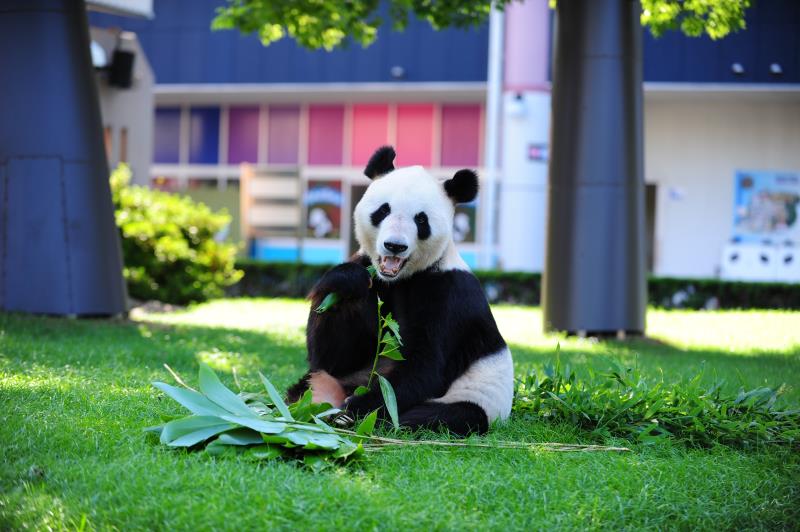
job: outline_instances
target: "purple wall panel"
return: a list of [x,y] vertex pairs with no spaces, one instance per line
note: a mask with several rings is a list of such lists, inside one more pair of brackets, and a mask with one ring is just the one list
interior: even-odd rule
[[268,164],[298,164],[299,132],[299,123],[300,111],[298,106],[270,106],[268,117]]
[[200,107],[190,109],[189,162],[193,164],[217,164],[219,151],[219,129],[220,111],[218,107]]
[[250,107],[229,107],[228,140],[228,164],[251,163],[256,163],[258,154],[259,112],[259,107],[248,106]]
[[154,163],[179,163],[180,128],[180,108],[157,108],[155,112],[154,137]]
[[309,109],[309,129],[308,164],[329,165],[341,165],[343,161],[343,143],[344,109],[343,105],[311,105]]
[[441,144],[441,166],[463,166],[474,167],[479,165],[479,158],[481,131],[480,124],[480,106],[476,104],[465,104],[461,105],[442,105]]

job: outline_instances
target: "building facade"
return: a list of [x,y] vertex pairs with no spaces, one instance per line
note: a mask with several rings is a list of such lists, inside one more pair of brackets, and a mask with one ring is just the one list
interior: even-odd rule
[[[467,264],[538,271],[543,264],[552,17],[545,0],[532,0],[510,6],[503,22],[499,167],[496,173],[487,168],[487,69],[489,65],[489,28],[435,32],[424,22],[413,21],[404,34],[383,27],[375,44],[365,50],[356,45],[332,52],[306,51],[287,39],[264,48],[255,37],[208,29],[218,0],[155,0],[153,20],[134,20],[93,13],[93,26],[122,28],[135,32],[156,76],[153,137],[143,133],[136,138],[153,144],[153,160],[148,173],[136,172],[136,181],[190,194],[216,207],[226,206],[237,219],[230,235],[245,242],[245,252],[256,259],[334,263],[354,252],[350,216],[368,181],[360,174],[369,155],[380,144],[396,145],[399,165],[421,164],[443,178],[466,166],[492,177],[475,203],[458,208],[454,231]],[[785,260],[799,244],[795,195],[800,193],[800,4],[791,0],[759,2],[747,12],[748,29],[718,42],[671,33],[659,39],[644,34],[645,120],[644,137],[647,208],[648,265],[655,275],[689,277],[739,276],[791,280],[799,259]],[[750,273],[740,271],[748,252],[756,258]]]

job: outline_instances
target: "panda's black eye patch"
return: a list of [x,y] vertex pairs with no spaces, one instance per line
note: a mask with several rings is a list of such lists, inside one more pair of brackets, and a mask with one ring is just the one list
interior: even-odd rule
[[370,215],[371,223],[376,227],[391,213],[391,209],[389,203],[384,203]]
[[428,217],[425,212],[420,212],[414,216],[414,221],[417,227],[418,235],[418,240],[424,240],[431,236],[431,229],[429,223]]

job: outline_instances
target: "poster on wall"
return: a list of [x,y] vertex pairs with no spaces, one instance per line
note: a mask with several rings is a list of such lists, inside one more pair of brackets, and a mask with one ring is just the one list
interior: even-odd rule
[[322,180],[309,180],[305,198],[307,217],[307,226],[306,236],[310,238],[323,239],[336,239],[340,238],[341,224],[342,194],[342,182],[338,180],[334,181]]
[[789,243],[800,244],[800,172],[740,171],[736,173],[734,218],[734,239],[741,242],[784,244]]
[[466,204],[460,204],[456,206],[454,220],[453,235],[455,243],[473,243],[476,239],[476,223],[477,201]]

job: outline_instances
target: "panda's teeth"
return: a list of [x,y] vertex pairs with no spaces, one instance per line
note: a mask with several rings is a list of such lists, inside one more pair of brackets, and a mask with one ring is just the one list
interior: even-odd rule
[[393,276],[397,275],[400,270],[405,263],[405,259],[399,257],[393,256],[382,256],[380,263],[380,272],[386,275]]

